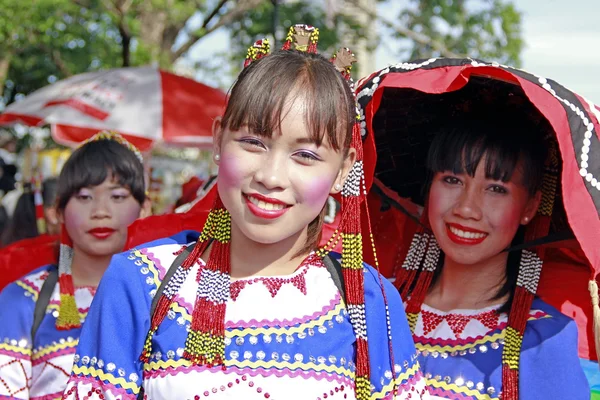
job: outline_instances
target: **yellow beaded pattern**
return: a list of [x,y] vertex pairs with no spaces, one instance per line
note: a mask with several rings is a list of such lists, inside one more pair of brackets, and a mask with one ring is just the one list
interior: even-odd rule
[[256,42],[252,46],[248,48],[246,59],[249,60],[255,61],[263,56],[270,54],[270,44],[268,38],[264,38]]
[[371,399],[371,384],[368,378],[361,376],[357,376],[355,379],[355,391],[357,399]]
[[213,365],[222,363],[225,351],[224,337],[220,335],[215,335],[205,332],[191,330],[189,331],[186,343],[186,351],[190,356],[189,360],[194,364],[207,365]]
[[70,329],[79,326],[80,322],[80,318],[74,295],[70,294],[60,294],[60,303],[59,314],[57,318],[56,324],[57,328],[62,329]]
[[505,348],[502,354],[502,362],[508,366],[511,370],[516,370],[519,368],[520,352],[523,338],[521,334],[515,329],[509,326],[505,330]]
[[362,246],[362,235],[353,233],[342,233],[342,267],[355,270],[359,270],[363,269]]

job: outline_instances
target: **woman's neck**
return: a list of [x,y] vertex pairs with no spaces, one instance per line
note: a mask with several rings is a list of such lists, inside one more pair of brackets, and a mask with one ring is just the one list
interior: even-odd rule
[[494,298],[497,292],[505,282],[506,276],[507,253],[502,253],[481,263],[470,265],[464,265],[456,262],[446,257],[439,277],[426,296],[425,304],[442,311],[450,311],[456,309],[479,309],[505,302],[508,296],[498,299]]
[[73,281],[75,286],[88,286],[97,287],[110,262],[112,255],[98,257],[92,256],[78,249],[74,249],[72,264],[72,271]]
[[276,243],[270,244],[259,243],[250,239],[232,222],[231,239],[231,275],[233,279],[241,279],[257,275],[264,276],[269,276],[288,275],[294,272],[308,253],[300,253],[307,240],[306,229],[297,234]]

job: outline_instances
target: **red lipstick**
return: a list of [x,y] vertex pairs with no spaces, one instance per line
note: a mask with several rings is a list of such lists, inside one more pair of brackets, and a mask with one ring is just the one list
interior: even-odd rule
[[91,230],[88,231],[88,233],[101,240],[106,239],[112,235],[116,230],[111,228],[105,227],[101,227],[99,228],[95,228]]
[[[481,243],[487,238],[488,234],[485,232],[453,223],[446,224],[446,229],[448,237],[455,243],[462,245],[476,245]],[[460,236],[451,230],[459,230],[466,233],[471,234],[475,234],[476,237],[469,237]]]
[[[244,195],[247,206],[251,213],[260,218],[267,219],[276,219],[283,215],[289,208],[288,204],[280,200],[255,193]],[[266,209],[265,205],[267,208],[269,204],[275,206],[273,209]]]

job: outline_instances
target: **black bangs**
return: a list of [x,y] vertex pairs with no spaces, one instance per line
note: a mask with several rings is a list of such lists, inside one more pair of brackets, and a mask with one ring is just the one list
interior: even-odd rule
[[450,171],[456,174],[467,174],[473,177],[481,161],[485,158],[485,178],[506,182],[510,181],[520,161],[523,172],[523,182],[516,182],[525,186],[530,194],[534,195],[541,185],[546,152],[543,139],[525,124],[521,125],[512,121],[503,121],[500,117],[496,119],[479,119],[476,115],[469,118],[462,118],[451,121],[449,126],[438,128],[430,147],[427,159],[427,167],[430,173]]
[[58,198],[57,203],[58,209],[63,210],[71,197],[78,192],[81,188],[100,185],[108,178],[112,178],[121,185],[128,188],[137,201],[142,204],[146,198],[143,166],[135,154],[124,146],[112,140],[99,140],[85,144],[74,152],[64,165],[58,180]]
[[230,92],[230,98],[222,122],[223,127],[235,131],[246,125],[253,134],[271,137],[274,131],[278,131],[282,120],[294,99],[299,98],[306,104],[305,119],[313,141],[319,146],[326,136],[331,147],[336,150],[347,149],[350,144],[355,111],[353,96],[348,84],[330,61],[319,55],[290,50],[285,51],[281,50],[254,62],[242,71]]

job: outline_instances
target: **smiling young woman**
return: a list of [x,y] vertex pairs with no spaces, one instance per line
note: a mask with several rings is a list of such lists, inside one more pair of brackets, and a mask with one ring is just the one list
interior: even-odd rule
[[[374,233],[380,252],[389,251],[388,266],[405,301],[405,308],[430,393],[434,399],[521,400],[554,399],[589,399],[590,392],[577,355],[577,330],[576,323],[536,295],[546,249],[532,246],[530,242],[544,240],[549,231],[563,228],[560,170],[559,134],[570,136],[566,114],[580,130],[583,113],[571,105],[566,113],[554,95],[564,89],[539,77],[507,67],[466,59],[432,59],[411,63],[402,63],[374,73],[364,81],[358,92],[362,122],[376,146],[365,146],[365,159],[377,159],[377,163],[365,164],[397,197],[406,198],[422,206],[420,214],[396,219],[383,207],[372,211],[377,221],[393,226],[405,235],[381,237]],[[387,209],[402,210],[407,208],[383,195],[380,204],[387,204]],[[554,103],[559,104],[559,111],[550,112],[544,107]],[[575,176],[561,172],[574,181],[582,179],[577,169]],[[550,123],[555,115],[564,118],[560,123]]]
[[[249,61],[232,88],[225,114],[214,122],[214,160],[219,164],[217,200],[201,232],[186,232],[148,244],[128,254],[115,257],[88,315],[70,383],[65,393],[66,399],[86,398],[87,394],[107,399],[197,399],[206,397],[246,399],[391,398],[420,398],[425,390],[407,322],[402,314],[388,315],[387,308],[401,306],[400,298],[388,282],[383,283],[374,268],[363,264],[359,224],[360,202],[364,200],[360,134],[356,124],[356,104],[348,82],[332,62],[315,53],[318,29],[300,24],[290,29],[286,49],[266,56],[264,40],[249,50]],[[342,196],[342,221],[331,245],[342,237],[344,251],[339,255],[317,247],[327,198],[333,194]]]

